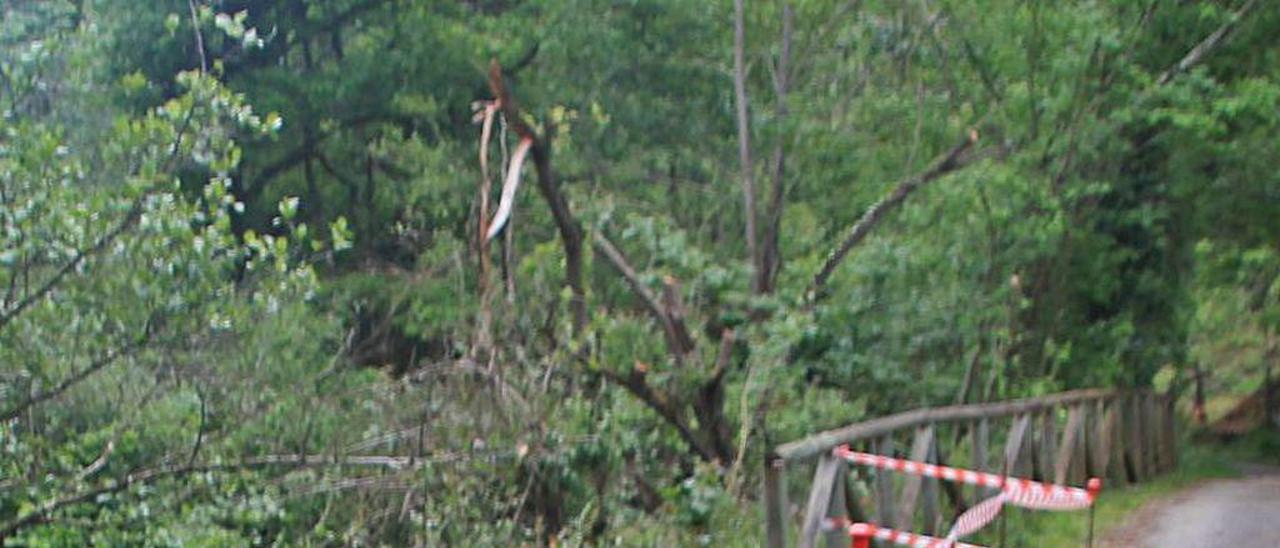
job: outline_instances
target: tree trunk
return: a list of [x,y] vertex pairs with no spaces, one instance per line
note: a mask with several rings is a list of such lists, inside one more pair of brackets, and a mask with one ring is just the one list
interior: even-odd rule
[[741,186],[743,199],[745,226],[744,230],[748,256],[755,274],[752,278],[753,290],[759,292],[762,277],[760,255],[757,243],[755,194],[753,168],[750,150],[750,132],[746,88],[744,0],[735,0],[734,77],[740,162],[742,174]]

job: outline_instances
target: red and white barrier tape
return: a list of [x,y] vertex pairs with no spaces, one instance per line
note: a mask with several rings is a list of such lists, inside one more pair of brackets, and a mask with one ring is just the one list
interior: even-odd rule
[[915,548],[986,548],[980,545],[958,542],[952,539],[945,539],[919,534],[900,531],[867,523],[849,523],[847,519],[839,518],[826,521],[829,529],[844,529],[856,542],[860,538],[868,540],[872,538]]
[[953,540],[970,535],[982,529],[998,516],[1006,500],[1006,495],[1002,492],[975,505],[958,517],[949,532],[947,538]]
[[[1009,503],[1028,508],[1054,510],[1074,510],[1088,507],[1096,494],[1096,489],[1086,489],[1043,483],[1025,479],[911,461],[853,451],[846,446],[839,446],[833,452],[835,456],[856,464],[887,470],[986,487],[1003,490]],[[1095,478],[1090,480],[1090,485],[1100,487],[1100,482]]]
[[844,459],[852,463],[885,470],[896,471],[912,475],[918,475],[959,482],[986,487],[1001,488],[1004,484],[1004,477],[999,475],[911,461],[878,455],[852,451],[847,445],[843,445],[834,449],[834,456]]
[[1006,503],[1030,509],[1051,510],[1075,510],[1090,507],[1101,486],[1099,478],[1091,478],[1086,489],[1043,483],[1025,479],[911,461],[853,451],[846,446],[840,446],[833,451],[834,456],[844,459],[852,463],[880,469],[998,489],[1000,493],[975,505],[959,517],[944,541],[949,542],[976,532],[994,520]]

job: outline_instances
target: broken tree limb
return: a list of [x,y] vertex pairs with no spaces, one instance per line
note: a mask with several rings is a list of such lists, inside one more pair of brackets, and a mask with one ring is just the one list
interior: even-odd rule
[[621,251],[601,232],[594,232],[593,237],[593,244],[598,253],[607,259],[612,266],[619,272],[656,322],[662,327],[669,351],[678,364],[683,364],[685,355],[692,349],[692,341],[684,324],[682,315],[678,318],[674,317],[659,299],[644,283]]
[[163,466],[135,472],[106,481],[99,487],[89,489],[50,501],[0,525],[0,539],[4,539],[31,526],[52,521],[56,512],[68,507],[93,502],[103,495],[119,493],[136,486],[146,485],[165,479],[197,474],[234,472],[273,467],[297,468],[342,466],[375,467],[394,469],[417,469],[433,463],[461,460],[468,456],[461,454],[449,454],[432,457],[390,456],[352,456],[331,458],[294,454],[290,455],[269,455],[245,458],[235,462]]
[[585,289],[583,278],[583,231],[556,179],[551,162],[551,146],[549,140],[538,135],[524,120],[514,98],[505,84],[500,64],[494,59],[490,63],[489,84],[508,123],[522,140],[529,139],[540,192],[548,204],[560,236],[565,255],[565,285],[569,287],[571,292],[570,308],[572,316],[573,333],[575,337],[581,335],[587,324]]
[[690,425],[681,408],[664,395],[656,391],[647,383],[645,370],[638,365],[627,376],[604,368],[600,371],[605,378],[627,390],[660,415],[669,424],[674,427],[685,442],[706,461],[711,462],[715,460],[715,451]]
[[673,276],[668,275],[663,277],[663,299],[664,311],[671,324],[675,341],[677,345],[676,351],[682,354],[687,354],[695,349],[695,343],[687,326],[685,308],[681,294],[680,282]]
[[505,226],[511,215],[516,193],[520,184],[522,168],[529,150],[533,143],[532,139],[522,137],[514,152],[506,175],[498,208],[493,219],[489,224],[485,236],[486,242],[492,240]]

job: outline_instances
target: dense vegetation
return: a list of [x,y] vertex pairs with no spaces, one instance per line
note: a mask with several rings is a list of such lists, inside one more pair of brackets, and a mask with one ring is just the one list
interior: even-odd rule
[[1086,386],[1147,386],[1162,374],[1176,390],[1201,371],[1231,365],[1217,383],[1255,383],[1275,356],[1280,300],[1280,13],[1266,0],[1044,2],[1013,0],[826,1],[549,0],[0,0],[0,539],[18,545],[227,545],[756,544],[758,472],[769,445],[868,416],[939,403],[988,401]]

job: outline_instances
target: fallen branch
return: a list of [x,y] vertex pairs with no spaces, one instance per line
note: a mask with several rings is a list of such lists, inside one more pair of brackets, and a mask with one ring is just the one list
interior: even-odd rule
[[405,456],[351,456],[339,458],[329,458],[304,455],[271,455],[247,458],[233,463],[207,463],[195,465],[165,466],[132,473],[120,478],[106,482],[103,486],[51,501],[0,526],[0,542],[22,530],[35,525],[51,521],[55,512],[67,507],[94,501],[100,496],[124,491],[132,487],[149,484],[163,479],[203,473],[219,473],[280,466],[306,467],[355,466],[390,468],[394,470],[405,469],[417,469],[432,463],[460,460],[467,454],[456,453],[424,458]]

